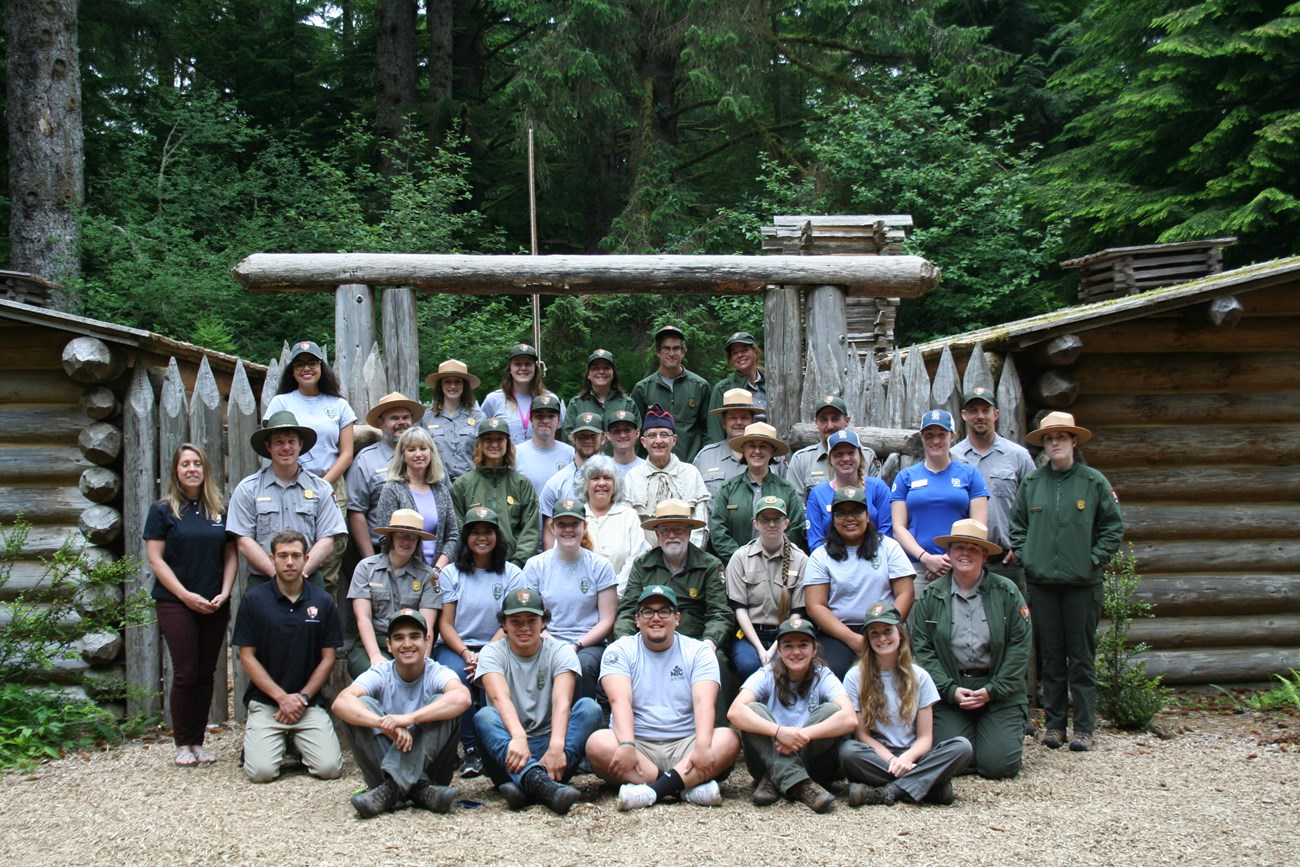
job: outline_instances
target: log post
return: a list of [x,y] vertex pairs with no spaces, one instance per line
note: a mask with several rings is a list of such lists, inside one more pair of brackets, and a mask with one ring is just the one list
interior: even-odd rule
[[97,421],[110,418],[120,412],[120,404],[115,395],[111,390],[103,386],[94,386],[85,390],[79,401],[80,406],[87,416]]
[[364,419],[372,404],[364,381],[364,364],[371,346],[375,341],[375,316],[373,294],[369,286],[362,283],[341,284],[335,291],[335,371],[340,380],[342,391],[358,417]]
[[845,330],[847,314],[846,293],[844,287],[837,285],[814,285],[807,291],[807,340],[809,357],[815,354],[818,358],[820,372],[822,376],[819,392],[842,395],[847,364],[847,336]]
[[[850,427],[858,436],[862,445],[873,449],[883,460],[887,455],[897,454],[918,458],[923,457],[923,448],[919,432],[914,429],[897,429],[863,426],[854,424]],[[794,450],[820,441],[820,435],[814,423],[801,422],[792,426],[787,442]]]
[[989,360],[981,343],[977,343],[973,349],[967,363],[962,381],[962,393],[970,392],[979,386],[994,392],[995,378],[989,364]]
[[846,363],[847,367],[843,395],[850,418],[865,422],[868,416],[868,412],[866,402],[868,398],[865,387],[863,365],[855,345],[849,342]]
[[[382,398],[390,392],[383,356],[378,343],[374,341],[371,345],[363,366],[363,376],[364,384],[371,406],[377,405]],[[414,399],[418,395],[409,395]]]
[[[158,421],[154,396],[144,365],[136,365],[128,393],[124,422],[127,444],[124,475],[124,506],[125,554],[139,559],[140,565],[126,581],[126,594],[132,595],[151,586],[151,575],[147,565],[144,539],[140,538],[148,510],[157,497],[155,478]],[[160,686],[160,634],[156,620],[131,626],[125,631],[127,682],[143,691],[128,698],[128,713],[154,715],[161,709],[158,693]]]
[[[203,447],[208,456],[210,464],[208,471],[218,481],[225,478],[226,458],[222,440],[221,394],[206,354],[200,362],[189,407],[189,436],[191,441]],[[214,689],[209,714],[209,722],[223,723],[227,718],[227,702],[228,674],[225,662],[227,649],[223,643],[215,672]]]
[[907,401],[902,422],[898,427],[905,428],[917,426],[926,412],[931,408],[931,384],[922,354],[914,344],[909,349],[904,368],[904,375],[907,383],[906,390]]
[[[268,364],[268,368],[260,397],[260,412],[257,416],[260,426],[260,420],[266,413],[270,403],[276,394],[279,379],[284,368],[285,361],[278,359],[272,359]],[[282,359],[287,360],[287,348],[282,354]]]
[[[259,426],[258,405],[242,362],[238,360],[232,378],[228,401],[227,421],[228,439],[226,500],[242,479],[258,470],[260,461],[250,445],[250,437]],[[235,719],[242,723],[245,718],[245,707],[242,700],[247,681],[236,654],[232,654],[230,660],[231,674],[235,687],[233,707]],[[238,567],[239,573],[233,588],[230,604],[232,612],[236,612],[241,601],[248,569],[246,562],[241,556]],[[227,647],[233,628],[233,616],[227,631]]]
[[865,414],[856,420],[863,424],[882,426],[886,424],[888,412],[886,405],[885,390],[878,364],[874,353],[868,353],[863,360],[864,398]]
[[104,466],[114,463],[122,453],[123,439],[122,432],[115,426],[106,422],[96,422],[83,428],[78,438],[78,444],[83,455],[94,464]]
[[780,436],[786,435],[794,423],[801,420],[800,407],[803,388],[803,344],[800,326],[799,291],[797,287],[780,285],[769,286],[764,295],[764,358],[780,360],[780,364],[769,364],[765,369],[769,423],[776,427]]
[[822,388],[823,379],[817,353],[810,349],[805,356],[803,391],[800,403],[799,419],[813,419],[815,414],[814,409],[816,403],[820,401],[823,396],[830,393]]
[[1031,393],[1037,402],[1053,408],[1062,409],[1072,406],[1079,394],[1079,383],[1070,371],[1058,369],[1049,369],[1040,375],[1031,388]]
[[124,354],[98,338],[82,336],[73,339],[66,344],[62,354],[63,367],[68,376],[78,382],[90,384],[105,383],[117,378],[125,369],[127,360]]
[[931,387],[932,407],[946,409],[953,417],[959,424],[962,401],[961,383],[950,346],[944,345]]
[[177,448],[189,439],[187,404],[183,381],[177,361],[173,356],[169,361],[159,394],[158,475],[160,491],[165,490],[170,477],[172,460]]
[[414,291],[406,287],[392,287],[384,290],[382,300],[382,321],[384,354],[387,361],[388,383],[391,389],[413,398],[419,397],[419,361],[418,326]]
[[1205,312],[1206,318],[1213,327],[1227,329],[1236,326],[1244,313],[1244,306],[1236,297],[1228,296],[1210,302]]
[[999,408],[998,433],[1016,443],[1022,443],[1024,435],[1028,432],[1024,395],[1016,365],[1011,354],[1007,353],[1001,367],[1001,374],[998,380],[996,392]]
[[886,416],[878,422],[888,427],[901,428],[906,410],[906,399],[907,385],[900,351],[897,347],[893,350],[886,394]]

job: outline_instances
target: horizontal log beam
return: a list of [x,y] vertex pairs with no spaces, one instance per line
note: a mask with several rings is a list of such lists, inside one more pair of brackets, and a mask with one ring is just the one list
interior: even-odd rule
[[1219,466],[1176,468],[1149,467],[1106,470],[1106,475],[1116,491],[1126,511],[1130,505],[1145,502],[1179,500],[1190,503],[1251,503],[1265,501],[1300,500],[1300,467],[1257,467]]
[[1258,538],[1300,538],[1300,504],[1292,503],[1219,504],[1140,503],[1125,505],[1123,513],[1126,538],[1132,540],[1181,539],[1204,539],[1227,540]]
[[1300,356],[1292,352],[1264,352],[1232,356],[1217,354],[1188,353],[1172,364],[1166,355],[1143,352],[1120,355],[1098,355],[1085,352],[1073,371],[1082,394],[1162,394],[1267,391],[1300,389]]
[[76,443],[82,430],[94,421],[75,405],[16,409],[7,406],[0,410],[0,442],[19,443],[26,445],[37,444]]
[[1148,675],[1161,675],[1167,685],[1250,683],[1268,681],[1276,674],[1285,675],[1300,666],[1300,653],[1296,648],[1266,647],[1241,647],[1198,650],[1155,650],[1136,656],[1137,660],[1145,662]]
[[939,268],[918,256],[802,256],[570,255],[520,256],[339,253],[256,253],[242,260],[233,270],[234,279],[250,291],[334,291],[339,285],[408,286],[420,291],[465,294],[530,294],[575,295],[597,293],[654,293],[673,291],[708,294],[756,294],[770,285],[836,285],[846,287],[849,294],[879,297],[918,297],[939,283]]
[[1126,354],[1138,351],[1145,353],[1235,353],[1286,352],[1295,349],[1294,335],[1300,330],[1300,317],[1257,317],[1245,316],[1235,327],[1228,329],[1213,328],[1201,317],[1146,318],[1117,324],[1088,332],[1086,351],[1090,354]]
[[1229,545],[1214,539],[1197,538],[1192,540],[1139,540],[1132,545],[1141,575],[1167,574],[1246,573],[1272,572],[1300,574],[1300,547],[1293,538],[1239,541]]
[[[0,404],[8,407],[25,404],[54,404],[75,405],[81,398],[84,387],[70,379],[60,367],[55,369],[25,371],[21,376],[10,375],[0,376]],[[6,333],[0,341],[7,347],[13,333]]]
[[1230,423],[1236,425],[1251,423],[1300,423],[1300,391],[1265,391],[1261,392],[1233,393],[1222,392],[1174,395],[1120,395],[1080,394],[1071,412],[1091,430],[1099,427],[1132,425],[1136,423],[1155,424],[1189,424]]
[[[919,433],[915,430],[855,426],[851,428],[858,436],[862,445],[871,448],[880,456],[897,453],[920,458],[923,452]],[[803,421],[792,426],[788,445],[793,449],[798,449],[819,441],[819,435],[815,425]]]
[[38,483],[74,485],[84,470],[95,465],[85,458],[76,444],[75,434],[68,445],[24,445],[20,446],[0,445],[0,487],[15,485],[32,485]]
[[20,511],[28,522],[35,524],[57,524],[76,528],[82,512],[94,504],[83,495],[74,482],[70,487],[0,487],[0,520],[8,524]]
[[[1082,449],[1088,461],[1103,471],[1122,467],[1231,465],[1242,462],[1263,466],[1271,465],[1288,466],[1300,465],[1300,425],[1241,425],[1145,426],[1091,428],[1097,436]],[[1082,424],[1089,425],[1089,419],[1078,416]]]
[[1138,599],[1154,604],[1157,617],[1175,617],[1201,614],[1210,611],[1223,615],[1264,614],[1300,612],[1300,575],[1251,573],[1209,575],[1201,574],[1143,577],[1135,594]]
[[1260,645],[1300,648],[1300,614],[1277,614],[1173,617],[1159,617],[1132,621],[1129,636],[1133,642],[1146,642],[1154,649],[1182,649]]

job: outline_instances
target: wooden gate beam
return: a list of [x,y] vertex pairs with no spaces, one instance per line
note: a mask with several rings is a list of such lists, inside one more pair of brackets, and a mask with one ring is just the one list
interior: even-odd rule
[[242,260],[232,271],[234,278],[248,290],[260,292],[333,292],[339,285],[408,286],[420,291],[465,294],[537,294],[560,295],[682,292],[698,294],[760,294],[772,285],[837,285],[850,295],[880,297],[918,297],[939,283],[939,268],[918,256],[785,256],[655,255],[480,255],[329,253],[256,253]]

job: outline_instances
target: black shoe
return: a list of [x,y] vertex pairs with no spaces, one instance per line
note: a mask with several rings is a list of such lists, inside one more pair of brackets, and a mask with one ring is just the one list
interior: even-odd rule
[[947,806],[955,803],[955,791],[951,780],[946,780],[941,784],[931,789],[924,800],[931,804]]
[[1066,735],[1063,730],[1053,729],[1048,729],[1043,738],[1042,743],[1044,747],[1055,750],[1060,748],[1066,741]]
[[525,809],[530,803],[528,797],[522,789],[512,781],[508,780],[497,787],[498,791],[506,801],[510,810],[516,811]]
[[408,794],[408,800],[416,806],[433,812],[442,814],[449,813],[456,796],[456,790],[449,786],[439,786],[427,782],[412,789]]
[[483,775],[483,769],[482,760],[474,750],[467,751],[465,759],[460,772],[462,777],[467,779],[477,777]]
[[574,787],[551,780],[545,769],[538,766],[529,770],[521,780],[522,788],[527,794],[559,815],[566,815],[580,797],[580,792]]
[[352,796],[351,802],[360,817],[366,819],[371,818],[394,809],[400,800],[400,792],[396,783],[387,778],[381,785],[372,788],[363,793]]

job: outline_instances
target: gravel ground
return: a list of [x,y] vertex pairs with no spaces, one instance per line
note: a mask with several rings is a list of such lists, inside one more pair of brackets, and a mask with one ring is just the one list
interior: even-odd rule
[[1072,754],[1027,742],[1025,768],[1016,780],[995,782],[967,777],[957,781],[958,802],[950,807],[895,806],[851,809],[841,803],[831,815],[820,816],[793,802],[760,809],[749,805],[751,781],[742,768],[723,786],[726,804],[717,810],[676,803],[620,815],[594,776],[578,778],[585,799],[565,818],[537,806],[512,814],[484,780],[456,781],[461,797],[479,799],[485,806],[440,816],[408,808],[368,821],[358,820],[347,799],[361,779],[350,761],[342,780],[320,782],[296,770],[270,785],[247,784],[237,763],[239,731],[221,729],[208,742],[221,761],[205,769],[173,768],[167,739],[137,741],[99,752],[82,754],[0,779],[0,855],[6,864],[395,864],[788,863],[794,859],[806,864],[893,863],[1169,864],[1173,863],[1296,864],[1295,834],[1300,825],[1300,716],[1283,714],[1246,715],[1179,710],[1159,717],[1156,735],[1100,732],[1094,753]]

